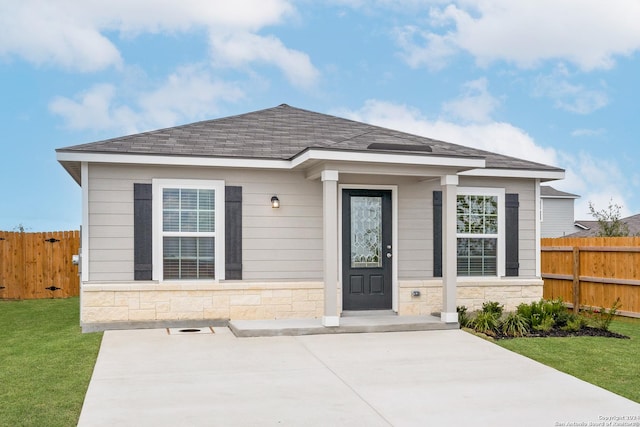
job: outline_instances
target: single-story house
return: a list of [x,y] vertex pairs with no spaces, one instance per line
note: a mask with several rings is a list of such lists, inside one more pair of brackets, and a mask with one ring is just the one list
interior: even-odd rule
[[576,225],[574,225],[575,218],[574,213],[575,200],[581,197],[578,195],[558,190],[548,185],[541,185],[540,192],[541,202],[541,238],[549,238],[564,237],[576,232]]
[[509,307],[541,298],[543,283],[540,277],[540,183],[564,178],[564,170],[555,167],[283,105],[274,108],[60,149],[56,158],[82,188],[81,322],[85,331],[119,322],[160,325],[183,321],[218,321],[244,319],[321,318],[324,326],[336,326],[347,311],[380,310],[405,316],[439,313],[443,322],[457,323],[456,305],[476,309],[486,300],[497,300]]

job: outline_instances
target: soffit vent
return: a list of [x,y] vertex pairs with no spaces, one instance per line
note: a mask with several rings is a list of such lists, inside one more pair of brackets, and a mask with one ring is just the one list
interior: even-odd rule
[[374,150],[399,151],[422,152],[432,152],[432,148],[427,145],[409,145],[405,144],[383,143],[372,143],[367,146],[367,149]]

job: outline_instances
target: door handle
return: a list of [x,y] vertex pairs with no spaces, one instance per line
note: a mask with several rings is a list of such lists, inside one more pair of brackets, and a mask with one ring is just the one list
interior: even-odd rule
[[388,258],[392,258],[392,253],[388,252],[387,254],[386,252],[386,257]]

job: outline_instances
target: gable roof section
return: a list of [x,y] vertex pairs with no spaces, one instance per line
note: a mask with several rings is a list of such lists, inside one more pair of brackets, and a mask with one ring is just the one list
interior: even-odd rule
[[540,186],[540,196],[543,198],[554,198],[573,199],[577,199],[581,196],[570,193],[561,191],[554,188],[550,186]]
[[390,156],[399,155],[408,155],[432,158],[440,157],[483,160],[486,168],[564,173],[563,169],[424,137],[414,135],[342,118],[292,107],[283,104],[276,107],[238,115],[84,144],[57,149],[58,159],[72,175],[73,166],[69,154],[106,154],[129,155],[270,160],[290,161],[310,150],[385,154]]

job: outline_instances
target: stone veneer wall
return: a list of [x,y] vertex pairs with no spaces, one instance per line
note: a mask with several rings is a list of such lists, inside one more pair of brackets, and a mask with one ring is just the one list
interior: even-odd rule
[[[324,295],[322,282],[238,282],[219,284],[215,286],[189,283],[171,285],[150,283],[82,284],[81,324],[85,325],[95,324],[176,321],[280,319],[293,318],[319,318],[323,316]],[[504,305],[507,311],[515,309],[519,303],[536,301],[542,298],[543,281],[539,279],[515,279],[484,280],[459,279],[456,305],[465,306],[471,311],[480,309],[484,301],[496,301]],[[400,281],[398,308],[398,315],[430,315],[442,311],[442,281],[438,279],[422,280]],[[420,296],[412,296],[413,291],[420,291]]]
[[323,312],[323,282],[310,282],[254,283],[240,282],[238,283],[220,284],[211,289],[211,285],[188,284],[160,285],[154,283],[138,284],[83,284],[81,318],[82,324],[120,322],[140,322],[180,320],[236,320],[306,318],[321,317]]
[[[543,281],[537,278],[527,279],[516,278],[512,279],[476,279],[458,278],[456,306],[467,306],[469,311],[480,310],[485,301],[496,301],[504,305],[505,311],[512,311],[522,302],[528,303],[540,300],[543,295]],[[424,280],[400,281],[399,306],[398,315],[428,315],[441,312],[442,306],[442,281],[438,279]],[[414,290],[420,291],[420,296],[411,296]]]

